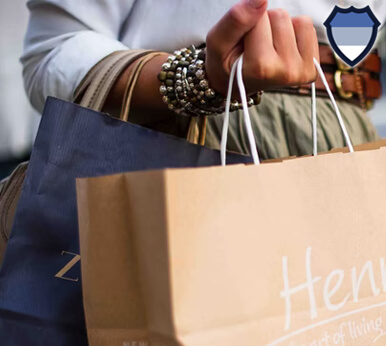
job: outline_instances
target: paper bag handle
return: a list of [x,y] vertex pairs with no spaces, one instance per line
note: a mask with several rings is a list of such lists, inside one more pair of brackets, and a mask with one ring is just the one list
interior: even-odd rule
[[120,115],[120,119],[127,122],[129,116],[131,103],[135,87],[138,79],[144,67],[151,59],[164,53],[160,52],[154,52],[152,51],[143,56],[139,58],[133,63],[134,65],[131,73],[127,82],[126,88],[124,93],[123,102]]
[[151,50],[135,49],[132,50],[118,51],[111,54],[94,66],[80,83],[75,92],[74,101],[80,101],[81,106],[92,109],[97,111],[101,111],[106,99],[118,78],[125,69],[134,61],[152,52]]
[[[335,111],[337,118],[345,139],[346,144],[348,147],[350,153],[354,152],[353,146],[343,119],[338,106],[332,93],[323,71],[319,63],[316,58],[313,58],[314,64],[323,83],[325,87],[330,99]],[[317,126],[316,103],[316,92],[315,83],[312,83],[312,117],[313,139],[313,155],[316,156],[317,154]]]
[[235,62],[232,67],[230,75],[227,98],[226,101],[226,107],[224,120],[222,132],[221,145],[221,163],[224,167],[226,164],[226,147],[228,134],[229,122],[230,111],[231,95],[232,94],[234,78],[237,70],[237,82],[239,91],[241,98],[243,108],[244,122],[247,132],[247,134],[254,164],[256,165],[260,164],[260,162],[256,144],[250,119],[249,111],[247,101],[246,92],[242,77],[243,55],[241,55]]
[[[243,108],[244,120],[254,164],[256,165],[260,164],[259,156],[257,150],[256,143],[253,132],[248,108],[245,88],[242,76],[243,55],[241,55],[235,62],[232,67],[229,82],[226,104],[226,109],[222,131],[221,148],[221,162],[224,167],[226,164],[226,148],[229,125],[230,109],[231,96],[233,88],[234,77],[237,69],[237,81]],[[353,146],[343,119],[337,104],[330,89],[322,68],[316,58],[313,58],[313,62],[324,85],[332,103],[347,145],[350,152],[354,152]],[[316,102],[316,94],[315,83],[312,83],[312,120],[313,142],[313,155],[317,156],[317,125]]]

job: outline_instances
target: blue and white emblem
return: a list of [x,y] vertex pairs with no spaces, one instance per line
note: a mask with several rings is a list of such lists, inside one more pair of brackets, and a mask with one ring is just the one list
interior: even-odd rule
[[352,6],[348,8],[341,8],[336,5],[332,12],[324,24],[327,30],[327,34],[331,45],[336,54],[346,63],[352,67],[356,65],[365,58],[372,48],[375,42],[377,36],[380,23],[372,11],[369,6],[359,9]]

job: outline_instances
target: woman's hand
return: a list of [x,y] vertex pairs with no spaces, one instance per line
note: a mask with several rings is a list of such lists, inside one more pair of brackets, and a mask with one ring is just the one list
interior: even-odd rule
[[244,52],[243,76],[248,93],[252,94],[260,90],[281,87],[306,84],[316,80],[317,73],[313,63],[313,57],[319,58],[318,42],[312,19],[303,16],[291,18],[284,9],[267,10],[267,0],[242,0],[237,4],[212,28],[207,37],[207,49],[206,66],[208,77],[212,87],[217,91],[225,95],[227,91],[229,77],[232,66],[236,59]]

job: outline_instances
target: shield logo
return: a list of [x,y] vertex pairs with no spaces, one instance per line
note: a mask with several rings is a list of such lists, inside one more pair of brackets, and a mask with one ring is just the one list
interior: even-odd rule
[[375,42],[377,36],[380,23],[372,11],[369,6],[359,9],[352,6],[348,8],[341,8],[336,5],[332,12],[324,24],[327,30],[327,34],[331,45],[336,54],[347,64],[352,67],[356,65],[365,58],[372,48]]

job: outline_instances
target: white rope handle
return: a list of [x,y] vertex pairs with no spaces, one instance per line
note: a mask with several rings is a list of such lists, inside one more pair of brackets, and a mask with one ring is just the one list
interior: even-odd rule
[[225,109],[224,123],[223,124],[221,142],[221,162],[222,166],[226,166],[226,149],[228,133],[229,126],[230,108],[231,100],[231,96],[233,88],[234,78],[236,70],[237,64],[239,61],[241,57],[240,56],[235,62],[232,67],[229,80],[228,90]]
[[254,135],[250,118],[249,110],[245,88],[242,75],[243,60],[243,56],[241,56],[240,60],[237,65],[237,80],[243,108],[244,118],[244,123],[246,128],[252,156],[254,164],[256,165],[260,164],[260,161],[258,153]]
[[250,148],[254,164],[259,166],[260,161],[255,140],[251,123],[247,100],[245,87],[242,76],[243,56],[242,54],[235,62],[232,67],[229,81],[228,92],[226,102],[226,107],[224,120],[222,132],[221,147],[221,162],[222,166],[226,166],[226,148],[229,126],[230,109],[231,101],[231,96],[233,88],[234,79],[237,69],[237,82],[239,91],[241,98],[243,108],[243,112],[244,122],[246,129],[250,146]]
[[[231,101],[231,97],[235,75],[237,69],[237,82],[241,98],[243,108],[244,122],[246,128],[252,156],[255,165],[261,164],[260,163],[259,157],[251,123],[247,101],[245,86],[242,77],[243,55],[241,55],[235,62],[232,67],[229,81],[228,92],[226,101],[225,114],[222,132],[221,147],[221,163],[224,167],[226,164],[226,149],[229,126],[230,109]],[[323,71],[319,63],[316,58],[313,58],[314,64],[322,80],[333,106],[346,142],[350,152],[354,152],[353,146],[343,119],[337,104],[331,91]],[[315,83],[312,83],[312,123],[313,145],[313,155],[317,156],[317,124],[316,101],[316,92]]]
[[[313,58],[314,64],[318,72],[319,76],[320,76],[328,94],[335,111],[340,126],[350,153],[354,152],[353,146],[346,127],[344,121],[337,104],[329,86],[324,73],[319,63],[316,58]],[[313,139],[313,155],[316,156],[317,154],[317,127],[316,104],[316,96],[315,83],[312,83],[312,117]]]
[[316,87],[314,81],[311,86],[312,96],[312,128],[313,148],[313,156],[317,156],[318,151],[317,146],[317,121],[316,102]]

